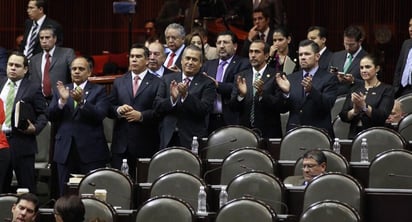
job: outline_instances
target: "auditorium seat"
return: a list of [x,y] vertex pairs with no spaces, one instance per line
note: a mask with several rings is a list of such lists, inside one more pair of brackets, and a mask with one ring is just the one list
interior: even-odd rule
[[116,218],[116,213],[114,208],[109,204],[103,201],[90,197],[82,197],[81,199],[84,205],[85,209],[85,220],[83,221],[100,221],[111,222],[115,222]]
[[406,141],[406,142],[411,143],[408,141],[412,141],[412,113],[409,114],[403,117],[400,121],[398,125],[398,131],[403,137]]
[[267,205],[260,201],[253,198],[249,198],[243,197],[244,198],[235,199],[230,201],[220,209],[216,217],[215,222],[249,222],[253,221],[260,222],[273,222],[277,221],[276,212]]
[[403,112],[408,113],[412,113],[412,93],[408,93],[410,94],[406,94],[397,98],[397,100],[399,100],[401,102],[402,106]]
[[[350,169],[349,164],[345,157],[340,154],[338,154],[331,150],[322,150],[322,151],[325,155],[327,159],[327,164],[326,171],[329,172],[339,172],[341,173],[348,174]],[[294,169],[294,174],[295,176],[299,175],[303,175],[302,174],[303,157],[300,157],[296,162]]]
[[17,198],[18,198],[16,194],[0,194],[0,221],[12,221],[12,214],[11,209],[14,203],[15,204],[17,200]]
[[301,216],[299,221],[302,222],[332,222],[330,221],[337,222],[360,222],[360,217],[357,211],[349,205],[339,201],[331,200],[326,200],[324,201],[320,201],[313,204],[306,209]]
[[171,196],[156,196],[146,201],[138,210],[135,222],[195,222],[195,213],[192,207],[186,202],[181,199]]

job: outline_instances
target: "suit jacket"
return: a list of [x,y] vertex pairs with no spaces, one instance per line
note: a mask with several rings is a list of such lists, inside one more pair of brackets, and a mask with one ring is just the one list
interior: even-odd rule
[[[56,33],[57,39],[56,45],[59,46],[63,44],[63,30],[60,24],[56,21],[46,16],[45,20],[44,21],[39,30],[44,27],[48,26],[52,26],[56,29]],[[32,24],[33,26],[33,21],[29,19],[28,18],[25,22],[25,28],[23,40],[20,46],[20,52],[24,52],[25,47],[28,40],[29,39],[27,39],[31,30]],[[34,55],[41,52],[42,50],[41,46],[40,45],[39,38],[38,33],[36,39],[33,54]]]
[[215,84],[212,80],[200,73],[197,73],[194,77],[189,86],[188,93],[183,103],[179,97],[174,107],[172,104],[170,96],[170,85],[171,81],[182,82],[182,74],[172,75],[167,75],[163,77],[166,84],[160,89],[157,98],[156,96],[155,106],[156,110],[162,117],[160,125],[160,148],[166,148],[177,128],[180,141],[182,146],[190,148],[193,136],[198,136],[199,138],[207,136],[208,120],[208,116],[213,109],[213,104],[216,97],[216,88]]
[[[107,142],[105,138],[103,126],[103,120],[107,115],[109,107],[109,103],[106,94],[105,87],[88,82],[87,83],[84,88],[84,93],[85,105],[74,107],[74,101],[70,96],[65,105],[60,110],[58,103],[60,96],[55,94],[48,109],[51,122],[55,124],[57,130],[55,138],[55,142],[54,161],[61,164],[65,164],[69,155],[70,151],[74,144],[82,162],[87,163],[104,160],[108,160],[109,156],[109,151],[107,146]],[[73,84],[72,83],[65,85],[73,90]]]
[[[251,67],[248,59],[235,55],[232,59],[230,63],[227,67],[222,82],[218,84],[217,92],[222,98],[222,112],[227,125],[238,125],[238,117],[237,113],[232,111],[229,107],[229,103],[231,98],[232,90],[234,86],[235,76],[242,71]],[[216,75],[219,64],[219,59],[213,59],[215,60],[206,61],[202,68],[201,73],[206,72],[210,77],[216,78]]]
[[330,61],[333,55],[333,52],[331,51],[327,48],[326,49],[322,54],[320,57],[319,62],[319,67],[324,70],[329,71],[330,66],[329,68]]
[[205,58],[206,60],[210,60],[217,59],[218,58],[218,54],[217,49],[216,47],[213,47],[208,44],[205,44],[204,48],[205,54]]
[[[8,140],[10,147],[16,155],[33,155],[37,152],[37,148],[36,135],[40,133],[47,123],[46,110],[46,102],[44,98],[39,85],[32,83],[26,76],[21,82],[18,90],[16,93],[12,114],[11,124],[14,126],[14,122],[15,108],[16,102],[22,100],[26,103],[30,105],[33,109],[36,115],[36,119],[34,123],[33,123],[36,129],[35,135],[30,134],[30,135],[22,133],[17,129],[13,127],[12,130],[12,136]],[[2,90],[7,81],[7,77],[0,79],[0,86]]]
[[[180,54],[176,59],[174,65],[180,69],[181,70],[182,70],[182,66],[181,61],[182,57],[185,47],[185,45]],[[166,58],[167,58],[170,52],[166,54]]]
[[[50,83],[52,87],[52,92],[57,92],[56,85],[57,81],[61,81],[65,84],[71,82],[70,66],[72,61],[75,57],[74,50],[70,48],[56,47],[55,46],[55,50],[52,57],[51,56],[51,61],[49,73],[50,79]],[[42,85],[42,73],[43,75],[41,64],[42,66],[42,59],[45,53],[44,51],[41,53],[39,53],[33,56],[29,64],[30,80],[41,85]]]
[[408,56],[409,52],[410,49],[411,51],[412,45],[412,39],[408,39],[403,42],[398,60],[396,66],[394,75],[393,80],[393,85],[395,88],[395,93],[397,94],[401,85],[401,83],[403,72],[404,71]]
[[[247,38],[244,41],[241,53],[241,56],[243,56],[247,58],[249,57],[249,48],[252,42]],[[266,36],[266,42],[270,47],[273,43],[273,37],[274,29],[272,28],[270,28],[268,34],[268,36]],[[252,40],[258,39],[258,36],[257,36]]]
[[337,77],[322,69],[318,69],[312,80],[312,88],[310,93],[305,96],[301,82],[303,78],[303,71],[301,70],[293,73],[287,76],[290,83],[290,89],[289,96],[285,101],[284,105],[285,111],[290,111],[287,126],[287,130],[303,125],[307,125],[321,128],[327,131],[332,138],[334,134],[333,133],[331,115],[331,110],[335,102],[337,95],[337,87],[338,81]]
[[[239,101],[238,98],[238,90],[235,84],[233,89],[230,104],[231,108],[239,113],[240,124],[247,127],[252,128],[256,127],[261,131],[264,138],[282,138],[282,134],[280,118],[280,111],[279,107],[282,102],[282,92],[275,82],[275,71],[273,68],[267,67],[261,77],[264,82],[262,98],[260,100],[258,96],[253,97],[253,70],[250,68],[240,73],[239,76],[246,79],[247,89],[247,95],[243,100]],[[251,126],[250,117],[251,108],[254,101],[254,114],[255,118],[254,122],[254,126]]]
[[[349,73],[353,75],[355,79],[355,82],[359,83],[363,83],[363,80],[360,74],[360,60],[368,53],[363,49],[361,49],[361,50],[358,54],[353,60],[347,71],[347,73]],[[332,66],[337,67],[339,72],[343,72],[344,65],[347,57],[347,52],[346,50],[342,50],[334,53],[330,61],[330,66]],[[340,83],[338,89],[338,95],[341,95],[346,94],[350,92],[351,85],[350,84]]]
[[292,184],[294,186],[303,186],[305,182],[305,180],[303,176],[301,175],[299,176],[289,176],[284,180],[284,184]]
[[[149,158],[159,149],[159,140],[158,125],[159,121],[154,109],[154,101],[157,95],[158,91],[165,84],[162,80],[154,75],[147,72],[144,78],[141,82],[135,97],[133,97],[132,74],[130,71],[115,80],[110,95],[111,108],[110,117],[116,119],[113,132],[113,139],[111,149],[112,152],[121,154],[127,151],[137,157],[142,157]],[[118,116],[117,111],[117,107],[126,104],[131,106],[136,110],[140,111],[143,117],[142,121],[129,123],[125,118]]]

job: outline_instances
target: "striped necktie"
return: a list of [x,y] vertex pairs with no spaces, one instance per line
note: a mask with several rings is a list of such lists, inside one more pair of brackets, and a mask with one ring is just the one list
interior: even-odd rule
[[34,21],[31,30],[31,35],[29,41],[29,47],[26,55],[29,60],[33,55],[34,50],[34,46],[37,40],[38,29],[38,25],[36,21]]
[[8,86],[9,86],[9,90],[6,99],[6,117],[5,124],[6,126],[11,127],[11,117],[14,103],[15,97],[15,91],[16,83],[12,81],[9,81]]
[[254,80],[252,84],[253,92],[252,103],[250,113],[250,119],[251,127],[254,127],[255,115],[255,106],[256,98],[255,100],[256,96],[256,88],[254,86],[255,81],[259,80],[261,76],[261,75],[258,71],[255,75],[255,76]]

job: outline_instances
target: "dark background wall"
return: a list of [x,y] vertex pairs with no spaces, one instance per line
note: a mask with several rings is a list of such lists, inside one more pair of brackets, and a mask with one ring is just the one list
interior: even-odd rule
[[[342,50],[342,34],[345,27],[351,24],[362,25],[367,35],[363,46],[370,52],[374,51],[382,54],[384,59],[384,72],[383,81],[391,82],[394,68],[402,42],[409,37],[407,29],[409,20],[412,16],[412,1],[398,0],[285,0],[289,27],[293,34],[296,43],[306,37],[306,29],[311,25],[321,25],[327,27],[329,32],[328,45],[332,50]],[[47,14],[52,18],[60,22],[64,29],[64,45],[84,54],[98,54],[105,50],[112,52],[120,52],[127,51],[128,43],[128,17],[124,15],[113,14],[112,4],[114,0],[51,0],[47,9]],[[24,21],[27,17],[26,9],[27,0],[0,1],[0,45],[9,49],[15,47],[15,38],[23,32]],[[145,20],[156,16],[164,0],[137,0],[136,14],[132,16],[133,28],[132,37],[135,42],[143,32],[142,27]],[[375,37],[376,33],[388,33],[392,36],[387,43],[379,43]]]

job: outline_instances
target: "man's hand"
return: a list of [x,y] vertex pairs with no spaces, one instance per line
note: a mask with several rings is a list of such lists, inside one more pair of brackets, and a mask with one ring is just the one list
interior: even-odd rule
[[250,30],[248,34],[248,39],[251,43],[255,37],[259,34],[259,31],[256,30],[257,26],[255,26],[257,25],[253,26]]
[[117,109],[117,113],[118,111],[119,115],[123,116],[127,113],[134,110],[133,107],[127,104],[123,104],[125,105],[119,106]]
[[290,83],[287,78],[287,76],[281,73],[277,73],[276,76],[276,82],[279,87],[282,91],[282,92],[287,94],[288,92],[289,94],[290,88]]
[[125,117],[128,122],[136,122],[141,120],[142,114],[142,113],[136,110],[132,110],[127,112],[123,115]]
[[63,83],[62,81],[58,81],[56,86],[61,100],[61,102],[65,104],[70,95],[70,92],[68,87],[66,88]]
[[310,76],[305,77],[302,81],[301,84],[304,88],[305,93],[310,93],[310,92],[312,88],[312,77]]
[[179,94],[178,87],[178,83],[174,80],[172,80],[170,86],[170,94],[172,98],[173,102],[176,102],[177,98]]
[[213,81],[214,81],[214,82],[216,86],[217,88],[219,84],[217,80],[214,78],[210,76],[205,72],[203,72],[203,76],[204,75]]
[[79,88],[78,89],[74,89],[70,91],[70,93],[74,101],[76,101],[78,104],[81,103],[83,96],[83,89]]
[[239,92],[239,96],[244,98],[246,96],[247,92],[247,90],[246,79],[240,76],[238,76],[236,82],[237,88]]
[[178,91],[182,98],[186,98],[188,90],[189,84],[189,82],[185,83],[186,82],[180,82],[180,84],[179,82],[177,86],[178,90]]
[[255,80],[253,85],[254,85],[255,90],[256,88],[256,93],[258,96],[262,96],[263,92],[263,90],[264,82],[260,79],[256,80]]
[[19,130],[26,134],[35,134],[36,130],[36,128],[33,123],[29,120],[27,119],[28,124],[29,124],[26,130]]

